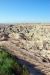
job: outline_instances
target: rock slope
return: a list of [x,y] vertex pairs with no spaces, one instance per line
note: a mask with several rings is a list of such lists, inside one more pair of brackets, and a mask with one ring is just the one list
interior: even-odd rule
[[2,25],[4,26],[0,26],[0,46],[5,48],[9,50],[7,51],[21,59],[25,60],[31,63],[31,64],[35,64],[36,66],[36,68],[38,68],[47,75],[50,75],[50,26],[45,24],[46,25],[42,24],[19,24],[15,25],[4,25],[6,26]]

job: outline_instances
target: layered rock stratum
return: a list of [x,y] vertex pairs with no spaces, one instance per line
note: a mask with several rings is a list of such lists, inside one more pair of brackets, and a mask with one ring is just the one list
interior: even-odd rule
[[[37,66],[35,67],[41,70],[41,72],[42,72],[46,75],[50,75],[50,24],[31,24],[27,23],[29,24],[23,24],[9,25],[0,25],[0,46],[6,48],[8,52],[18,57],[19,58],[29,62],[32,64],[35,64]],[[34,75],[33,73],[32,75]]]

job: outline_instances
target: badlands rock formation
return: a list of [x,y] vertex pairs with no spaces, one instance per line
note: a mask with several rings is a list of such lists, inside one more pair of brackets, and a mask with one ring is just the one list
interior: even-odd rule
[[6,48],[8,51],[9,52],[14,55],[21,59],[25,60],[31,63],[31,64],[35,64],[37,69],[38,67],[43,73],[44,71],[45,75],[50,75],[50,26],[47,24],[43,25],[45,24],[18,24],[16,25],[0,25],[0,46]]

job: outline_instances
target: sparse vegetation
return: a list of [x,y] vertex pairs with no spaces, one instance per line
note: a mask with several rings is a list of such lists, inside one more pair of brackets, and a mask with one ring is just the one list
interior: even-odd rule
[[23,65],[19,64],[18,61],[17,61],[14,59],[13,58],[10,54],[4,51],[2,51],[4,50],[0,48],[0,75],[29,75],[29,73],[26,67],[24,66],[23,68]]

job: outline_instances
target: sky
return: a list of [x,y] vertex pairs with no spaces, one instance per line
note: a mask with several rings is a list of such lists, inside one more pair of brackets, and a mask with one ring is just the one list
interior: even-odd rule
[[35,22],[39,23],[43,22],[50,23],[50,0],[0,0],[0,23],[26,23],[24,22],[29,23],[33,23],[31,22],[35,23],[37,23]]

